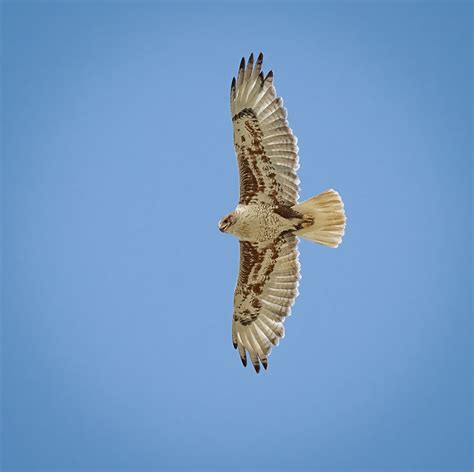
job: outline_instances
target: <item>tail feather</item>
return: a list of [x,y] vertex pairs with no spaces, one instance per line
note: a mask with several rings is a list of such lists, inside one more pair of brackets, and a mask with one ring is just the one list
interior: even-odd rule
[[302,229],[298,230],[295,234],[304,238],[327,246],[336,248],[341,243],[345,230],[346,219],[345,215],[343,202],[340,196],[335,190],[329,189],[320,194],[294,206],[293,209],[304,215],[307,224]]

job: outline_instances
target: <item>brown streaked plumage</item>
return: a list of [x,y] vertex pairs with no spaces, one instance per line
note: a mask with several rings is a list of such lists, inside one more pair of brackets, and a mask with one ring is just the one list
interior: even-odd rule
[[219,226],[220,230],[237,236],[240,241],[240,269],[234,296],[234,311],[232,325],[232,340],[234,348],[238,349],[243,365],[247,366],[247,352],[257,373],[260,369],[260,363],[267,369],[270,350],[284,335],[283,321],[289,314],[298,292],[299,268],[297,244],[299,236],[333,247],[340,243],[345,227],[345,218],[342,201],[336,191],[331,190],[298,205],[299,181],[296,172],[299,166],[297,140],[287,122],[287,113],[281,98],[276,96],[272,70],[265,77],[262,71],[263,56],[260,52],[254,67],[253,53],[247,62],[242,58],[237,77],[232,80],[230,97],[235,149],[238,162],[240,181],[240,191],[239,202],[235,210],[220,221]]

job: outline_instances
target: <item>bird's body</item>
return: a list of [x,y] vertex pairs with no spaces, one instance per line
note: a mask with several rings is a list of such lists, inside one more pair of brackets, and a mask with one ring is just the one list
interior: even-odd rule
[[234,296],[234,309],[232,325],[232,339],[234,347],[239,350],[242,363],[246,365],[248,352],[256,372],[260,371],[260,363],[266,368],[272,345],[276,345],[284,335],[283,321],[290,313],[292,305],[298,293],[299,269],[298,236],[332,247],[337,247],[341,241],[345,226],[345,215],[342,201],[338,193],[333,190],[328,190],[302,203],[298,203],[299,181],[295,171],[299,168],[297,140],[288,125],[282,99],[276,96],[271,70],[265,77],[261,71],[263,55],[259,54],[255,67],[252,54],[246,67],[242,58],[237,79],[233,79],[231,89],[231,110],[234,135],[234,143],[238,161],[240,181],[240,197],[236,209],[219,221],[219,230],[232,234],[240,240],[240,269]]
[[291,219],[284,216],[286,214],[290,218],[290,207],[280,207],[264,203],[251,203],[249,204],[239,204],[234,212],[236,217],[236,221],[232,228],[231,233],[236,236],[242,241],[257,242],[265,242],[276,238],[285,232],[295,230],[298,225],[302,222],[303,218],[294,212]]

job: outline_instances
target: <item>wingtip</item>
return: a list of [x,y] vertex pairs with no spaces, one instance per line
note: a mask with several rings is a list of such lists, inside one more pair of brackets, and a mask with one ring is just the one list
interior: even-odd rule
[[260,372],[260,365],[258,362],[255,364],[253,364],[255,370],[257,374]]
[[239,70],[243,70],[245,67],[245,59],[246,58],[242,57],[239,68]]
[[263,54],[264,53],[260,52],[259,53],[257,60],[258,63],[262,63],[263,61]]
[[236,85],[236,79],[237,78],[233,77],[231,85],[231,90],[234,90]]
[[274,79],[273,78],[273,72],[271,69],[267,74],[264,80],[265,81]]
[[268,367],[268,363],[267,359],[262,359],[261,361],[263,366],[266,371]]
[[236,342],[234,341],[233,340],[233,345],[234,349],[237,349],[238,346]]
[[245,368],[247,365],[247,360],[246,356],[244,357],[242,357],[240,358],[243,365]]
[[253,52],[252,52],[249,57],[248,62],[249,64],[253,64],[254,58],[254,56]]

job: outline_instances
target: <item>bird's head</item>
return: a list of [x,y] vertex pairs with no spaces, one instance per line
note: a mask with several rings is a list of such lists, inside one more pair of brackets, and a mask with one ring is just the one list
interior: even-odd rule
[[229,233],[230,232],[232,227],[235,223],[236,219],[234,213],[230,213],[224,217],[219,221],[218,227],[221,232]]

